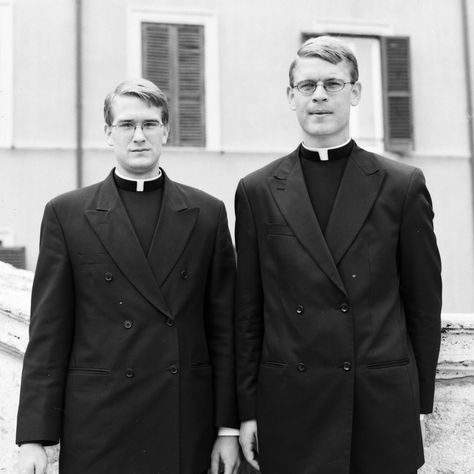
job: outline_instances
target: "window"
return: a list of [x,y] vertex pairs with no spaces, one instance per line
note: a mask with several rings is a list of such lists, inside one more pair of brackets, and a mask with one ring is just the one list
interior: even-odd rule
[[206,147],[206,149],[220,149],[220,131],[218,81],[217,20],[215,14],[207,12],[171,12],[133,7],[129,10],[128,41],[128,69],[130,77],[142,76],[156,83],[168,96],[170,107],[170,134],[167,145],[181,147]]
[[170,133],[168,141],[170,145],[179,146],[205,146],[205,113],[204,90],[204,27],[200,25],[185,25],[150,23],[142,23],[142,76],[157,84],[168,97],[170,109]]
[[[346,41],[354,52],[358,60],[360,78],[363,85],[361,103],[352,111],[351,130],[352,136],[364,146],[371,149],[398,152],[407,152],[413,148],[413,126],[411,97],[409,53],[409,38],[405,37],[340,34],[334,34]],[[310,37],[318,35],[304,34],[303,41]]]
[[409,37],[381,37],[382,55],[384,118],[384,129],[385,149],[392,151],[406,151],[413,148],[413,128],[412,105],[410,77]]
[[12,27],[13,22],[12,17],[12,7],[10,1],[0,0],[0,147],[10,147],[12,144],[12,114],[13,64],[12,53],[13,49],[12,38],[13,38]]

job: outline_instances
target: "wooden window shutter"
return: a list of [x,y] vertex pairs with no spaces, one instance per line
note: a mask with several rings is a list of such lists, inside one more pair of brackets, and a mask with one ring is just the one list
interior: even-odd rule
[[409,37],[381,37],[382,57],[383,98],[384,110],[384,134],[385,150],[399,152],[407,152],[413,148],[413,126],[410,60]]
[[172,24],[142,23],[143,76],[157,84],[168,97],[170,109],[170,134],[168,144],[175,146],[205,146],[204,66],[204,27],[200,25],[182,25]]

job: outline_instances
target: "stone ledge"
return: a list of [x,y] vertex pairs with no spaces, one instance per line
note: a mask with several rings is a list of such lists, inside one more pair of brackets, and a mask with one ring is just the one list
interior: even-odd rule
[[18,359],[22,360],[28,343],[28,319],[17,317],[11,313],[4,311],[0,308],[0,351],[5,352]]
[[2,292],[0,292],[0,310],[20,319],[29,319],[30,297],[31,289],[33,281],[33,272],[26,270],[20,270],[7,263],[0,261],[0,288],[2,288]]

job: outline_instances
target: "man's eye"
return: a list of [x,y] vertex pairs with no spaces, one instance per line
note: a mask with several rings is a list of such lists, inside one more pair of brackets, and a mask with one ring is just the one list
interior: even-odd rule
[[300,82],[299,88],[300,90],[305,91],[309,91],[314,90],[315,86],[315,83],[312,81],[305,81],[301,83]]
[[152,130],[158,127],[159,125],[159,123],[155,121],[150,121],[148,122],[144,122],[143,124],[143,128],[145,129]]
[[327,80],[329,81],[325,81],[325,87],[329,89],[336,89],[341,88],[342,84],[343,84],[342,81],[336,80]]
[[134,124],[131,122],[123,122],[118,125],[120,129],[127,130],[134,128]]

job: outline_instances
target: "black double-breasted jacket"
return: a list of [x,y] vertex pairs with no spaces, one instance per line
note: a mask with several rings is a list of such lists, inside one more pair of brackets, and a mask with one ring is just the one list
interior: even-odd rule
[[211,450],[218,426],[236,426],[237,421],[234,395],[233,306],[235,260],[223,203],[201,191],[174,182],[165,176],[161,213],[149,252],[145,256],[111,175],[101,183],[57,197],[47,204],[42,224],[40,250],[33,288],[29,345],[25,357],[18,417],[17,442],[40,441],[46,444],[61,442],[60,468],[63,473],[194,474],[202,472],[209,467]]
[[324,235],[320,228],[308,195],[297,151],[276,161],[242,179],[236,192],[236,239],[238,258],[236,301],[236,337],[239,409],[242,420],[257,418],[260,462],[263,474],[403,474],[415,470],[424,462],[418,415],[432,410],[435,373],[439,348],[441,296],[440,261],[432,224],[433,214],[430,197],[421,170],[370,153],[355,146],[348,160]]

